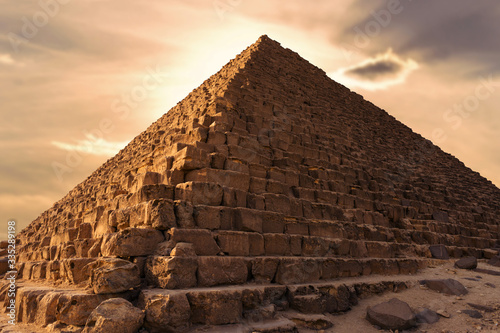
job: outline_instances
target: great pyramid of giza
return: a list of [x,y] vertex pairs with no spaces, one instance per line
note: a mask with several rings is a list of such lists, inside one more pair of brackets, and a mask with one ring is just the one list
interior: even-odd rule
[[[84,332],[97,332],[94,309],[105,300],[114,299],[110,306],[125,306],[115,299],[124,298],[135,306],[125,315],[121,332],[183,332],[213,325],[213,332],[222,332],[224,327],[260,332],[293,332],[296,321],[272,320],[288,309],[307,314],[345,312],[366,294],[406,287],[403,280],[440,258],[470,256],[481,259],[495,257],[500,237],[500,190],[493,184],[362,97],[330,79],[325,72],[264,35],[196,89],[32,223],[18,235],[16,321],[70,331],[85,328]],[[374,275],[387,276],[390,282],[371,285],[362,279]],[[8,285],[4,282],[0,297],[9,306]]]

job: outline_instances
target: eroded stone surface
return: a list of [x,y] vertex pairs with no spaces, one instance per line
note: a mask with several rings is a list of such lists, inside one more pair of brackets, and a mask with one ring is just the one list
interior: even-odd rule
[[369,322],[380,327],[385,329],[398,330],[408,329],[416,326],[416,320],[415,315],[408,304],[395,298],[390,300],[368,308],[366,317]]
[[82,333],[135,333],[142,327],[144,319],[144,313],[126,300],[121,298],[112,298],[100,303],[92,312],[86,322],[85,327]]

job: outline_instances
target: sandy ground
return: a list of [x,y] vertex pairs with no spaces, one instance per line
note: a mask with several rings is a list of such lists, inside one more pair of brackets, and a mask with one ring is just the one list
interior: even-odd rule
[[[428,308],[435,311],[443,310],[450,314],[450,318],[441,317],[437,323],[431,324],[424,324],[411,332],[438,332],[442,333],[489,332],[500,332],[500,276],[496,276],[454,268],[452,262],[441,266],[426,269],[418,273],[418,279],[444,279],[450,278],[458,280],[469,290],[468,294],[460,297],[441,294],[418,286],[398,293],[387,293],[361,300],[357,306],[345,314],[331,317],[335,327],[326,332],[380,332],[365,319],[367,307],[375,305],[393,298],[397,298],[408,303],[413,310],[417,311],[421,308]],[[490,306],[498,310],[491,313],[480,312],[484,317],[480,319],[474,319],[465,314],[460,313],[461,310],[474,309],[466,304],[472,303]],[[496,268],[480,262],[478,268],[500,271],[500,268]],[[472,281],[464,278],[473,278],[480,281]],[[497,288],[489,287],[487,283],[493,284]]]
[[[390,292],[364,299],[359,299],[359,304],[350,311],[344,314],[332,315],[327,314],[328,319],[335,324],[329,330],[317,331],[299,329],[299,333],[320,332],[328,333],[333,332],[359,333],[382,332],[365,320],[366,308],[393,298],[397,298],[408,303],[413,310],[417,312],[424,308],[428,308],[435,311],[442,310],[449,314],[450,318],[441,317],[437,323],[431,324],[424,324],[407,332],[424,333],[451,333],[500,332],[500,276],[453,268],[453,262],[448,262],[442,265],[421,270],[416,276],[370,276],[354,279],[340,280],[336,283],[347,283],[359,280],[374,282],[385,280],[412,280],[453,278],[461,282],[470,292],[466,295],[457,297],[441,294],[417,285],[413,288],[395,293]],[[34,326],[16,324],[15,326],[8,324],[6,314],[1,314],[0,319],[0,333],[11,332],[22,333],[45,332],[49,331]],[[484,316],[480,319],[474,319],[459,311],[472,308],[466,303],[473,303],[493,307],[497,311],[491,312],[478,311]],[[500,272],[500,268],[490,266],[480,261],[478,268],[493,270]],[[478,281],[469,280],[466,278],[474,279]]]

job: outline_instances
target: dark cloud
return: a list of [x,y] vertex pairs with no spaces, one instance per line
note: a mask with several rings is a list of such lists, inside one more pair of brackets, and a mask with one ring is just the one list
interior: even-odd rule
[[[365,11],[365,16],[362,20],[352,21],[337,35],[336,40],[361,53],[369,54],[375,52],[379,52],[381,47],[385,48],[392,47],[397,54],[414,56],[419,62],[460,61],[465,61],[474,66],[479,65],[485,71],[499,71],[498,62],[500,25],[498,19],[500,12],[500,2],[484,0],[471,1],[467,0],[445,1],[422,0],[418,1],[401,0],[397,13],[388,15],[388,2],[379,2],[379,7],[372,11]],[[366,6],[366,1],[357,0],[351,8],[362,8]]]
[[359,65],[351,68],[345,71],[345,74],[348,75],[374,81],[390,77],[391,78],[396,76],[401,73],[404,68],[402,64],[395,61],[391,59],[380,59],[375,61]]

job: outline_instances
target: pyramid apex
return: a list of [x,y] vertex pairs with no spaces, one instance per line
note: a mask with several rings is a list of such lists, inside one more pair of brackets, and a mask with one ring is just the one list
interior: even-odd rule
[[262,44],[268,44],[281,45],[280,43],[270,38],[269,36],[264,34],[265,35],[261,35],[257,40],[255,44],[259,45]]

